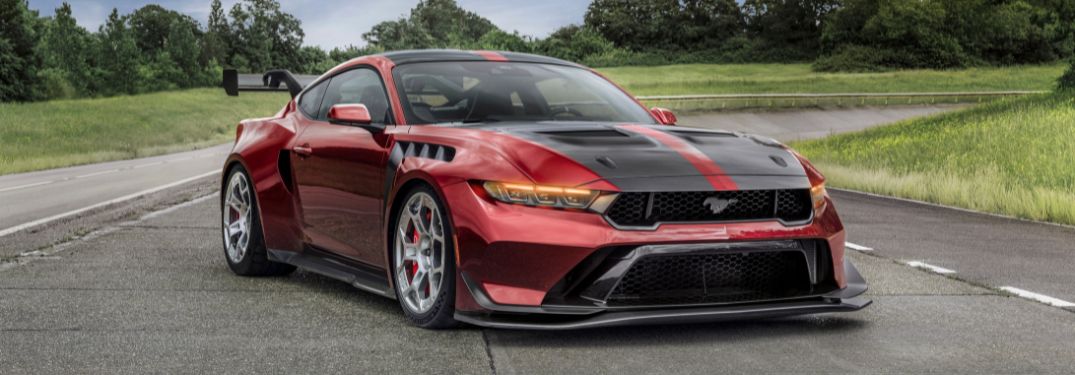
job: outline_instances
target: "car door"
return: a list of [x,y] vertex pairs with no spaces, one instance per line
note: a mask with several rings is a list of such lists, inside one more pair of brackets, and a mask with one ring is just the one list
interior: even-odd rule
[[316,115],[304,109],[303,129],[293,144],[292,165],[297,187],[306,242],[320,249],[325,250],[375,266],[383,266],[382,242],[382,214],[385,171],[392,131],[374,133],[358,126],[331,124],[327,118],[328,110],[335,104],[365,104],[369,110],[374,124],[390,125],[391,116],[383,81],[374,69],[358,68],[335,75],[327,83]]

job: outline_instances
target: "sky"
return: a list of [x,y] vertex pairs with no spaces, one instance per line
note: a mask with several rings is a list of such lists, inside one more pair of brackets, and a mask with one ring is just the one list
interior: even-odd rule
[[[301,20],[306,35],[304,44],[320,46],[325,49],[350,45],[362,46],[366,43],[360,38],[362,34],[381,21],[397,19],[407,14],[419,0],[279,0],[284,11],[292,14]],[[560,27],[571,24],[581,24],[589,1],[585,0],[456,0],[459,5],[488,19],[504,30],[537,37],[545,37]],[[155,4],[190,15],[204,26],[208,17],[211,0],[163,0],[151,1],[129,0],[110,1],[88,0],[68,0],[79,24],[91,31],[96,31],[114,7],[123,15],[148,4]],[[64,0],[29,0],[30,8],[39,10],[42,16],[52,15]],[[222,0],[226,12],[238,0]]]

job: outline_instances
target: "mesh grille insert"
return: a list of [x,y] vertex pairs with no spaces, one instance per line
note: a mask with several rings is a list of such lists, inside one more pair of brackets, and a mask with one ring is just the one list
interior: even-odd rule
[[[685,192],[622,193],[609,209],[607,216],[610,221],[618,225],[630,227],[641,226],[651,226],[657,223],[682,222],[714,222],[779,219],[789,222],[803,221],[810,218],[811,212],[809,189],[796,189],[794,190],[760,190]],[[652,196],[652,206],[649,202]]]
[[652,305],[667,304],[744,302],[801,296],[810,293],[811,285],[805,258],[801,252],[783,251],[779,252],[767,252],[649,256],[636,261],[613,290],[606,302],[610,305]]

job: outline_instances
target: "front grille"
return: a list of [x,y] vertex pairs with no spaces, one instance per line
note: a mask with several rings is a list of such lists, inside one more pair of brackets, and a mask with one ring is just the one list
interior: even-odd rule
[[778,251],[774,252],[759,252],[683,255],[657,255],[644,257],[635,262],[612,291],[607,300],[608,305],[643,305],[742,302],[794,297],[810,294],[811,284],[805,257],[798,251]]
[[[631,193],[622,193],[608,210],[607,217],[614,224],[624,227],[649,227],[659,223],[745,221],[778,219],[787,222],[798,222],[808,220],[811,214],[809,189],[795,189],[793,190],[748,190],[734,191]],[[714,214],[714,208],[723,208],[718,210]]]

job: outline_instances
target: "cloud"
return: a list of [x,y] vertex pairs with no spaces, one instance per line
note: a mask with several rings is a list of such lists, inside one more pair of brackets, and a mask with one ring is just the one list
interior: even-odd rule
[[[329,0],[325,1],[305,0],[280,0],[282,8],[300,19],[306,33],[305,44],[320,46],[327,49],[349,45],[364,45],[361,35],[377,23],[402,17],[416,4],[418,0]],[[571,0],[457,0],[461,7],[482,15],[504,30],[542,38],[564,25],[581,23],[589,1]],[[95,32],[114,7],[125,14],[148,4],[155,4],[190,15],[204,25],[208,17],[210,0],[161,0],[155,1],[133,0],[105,1],[97,0],[70,0],[72,10],[80,25]],[[29,0],[30,7],[39,10],[43,16],[51,16],[64,0]],[[238,0],[222,0],[225,10],[230,9]]]

